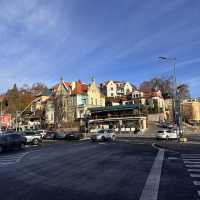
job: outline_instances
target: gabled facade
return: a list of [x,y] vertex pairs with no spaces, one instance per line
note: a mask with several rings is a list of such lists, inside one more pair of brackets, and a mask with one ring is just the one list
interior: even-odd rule
[[99,88],[96,83],[95,79],[92,79],[92,80],[91,84],[89,84],[87,93],[88,97],[88,107],[92,107],[105,106],[105,97],[101,92]]
[[111,81],[106,81],[101,84],[100,87],[103,94],[107,97],[114,97],[112,98],[119,97],[125,95],[126,95],[134,90],[135,88],[132,84],[128,82],[119,81],[115,81],[109,80]]

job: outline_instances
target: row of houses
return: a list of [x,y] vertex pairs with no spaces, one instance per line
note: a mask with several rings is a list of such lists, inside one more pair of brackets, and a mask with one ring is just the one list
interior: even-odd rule
[[[59,128],[64,127],[70,129],[83,129],[89,126],[88,122],[92,122],[91,126],[96,123],[100,126],[105,123],[115,127],[117,130],[119,125],[123,128],[128,128],[135,127],[142,123],[145,128],[144,118],[151,114],[162,114],[158,116],[162,116],[161,120],[173,120],[173,113],[172,108],[173,106],[172,99],[164,99],[160,90],[156,89],[156,88],[148,92],[143,92],[137,89],[131,82],[108,80],[98,85],[93,77],[89,85],[80,81],[66,82],[62,77],[59,82],[59,83],[44,91],[36,96],[23,112],[20,112],[18,116],[12,116],[7,113],[1,114],[0,122],[0,126],[5,126],[14,125],[18,122],[17,126],[24,126],[29,128],[46,127]],[[189,99],[183,101],[181,104],[182,119],[191,124],[196,124],[200,123],[200,99]]]
[[[93,77],[90,84],[86,84],[81,82],[80,80],[72,82],[66,82],[62,77],[59,83],[55,85],[50,89],[37,96],[35,100],[32,102],[31,109],[31,113],[35,114],[32,118],[43,123],[44,126],[51,127],[56,127],[58,128],[63,127],[71,129],[85,128],[88,121],[88,119],[94,120],[94,118],[101,118],[102,114],[105,110],[110,111],[105,114],[109,117],[114,110],[116,116],[120,115],[123,111],[123,109],[128,110],[132,109],[132,113],[134,112],[134,116],[145,114],[143,107],[148,108],[148,112],[156,113],[160,113],[164,112],[165,108],[164,100],[160,91],[159,90],[155,90],[148,94],[142,92],[138,90],[135,86],[128,82],[120,81],[106,81],[98,85]],[[36,117],[37,113],[43,114],[43,116]],[[130,105],[138,105],[137,107]],[[131,118],[133,115],[129,114]],[[115,109],[119,107],[119,110]],[[136,112],[133,110],[139,110]]]

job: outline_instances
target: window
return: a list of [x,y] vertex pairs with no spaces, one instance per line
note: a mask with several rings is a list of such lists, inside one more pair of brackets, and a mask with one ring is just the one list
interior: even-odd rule
[[91,105],[93,105],[93,98],[91,96]]
[[112,98],[114,95],[112,92],[111,94]]
[[86,99],[82,99],[83,104],[86,105]]
[[97,102],[97,98],[96,101],[96,106],[98,103]]
[[113,91],[113,87],[111,87],[112,92]]

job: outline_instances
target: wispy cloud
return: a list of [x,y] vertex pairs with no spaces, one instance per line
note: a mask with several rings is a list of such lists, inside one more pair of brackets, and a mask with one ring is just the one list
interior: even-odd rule
[[[164,72],[163,68],[153,67],[159,65],[157,57],[161,55],[178,57],[177,67],[183,69],[178,72],[183,74],[185,69],[199,63],[199,40],[200,28],[199,15],[200,1],[180,0],[168,1],[161,4],[159,0],[154,0],[145,3],[138,0],[114,1],[83,0],[85,1],[63,0],[52,1],[46,0],[17,0],[13,1],[3,0],[0,3],[1,10],[0,15],[0,68],[1,72],[0,77],[0,92],[6,89],[14,83],[22,84],[27,81],[30,84],[37,81],[42,81],[50,85],[57,81],[60,75],[69,80],[79,78],[85,81],[93,74],[100,80],[108,78],[128,80],[135,82],[139,82],[152,76]],[[200,70],[196,69],[195,74],[200,76]],[[188,80],[194,75],[188,73]]]

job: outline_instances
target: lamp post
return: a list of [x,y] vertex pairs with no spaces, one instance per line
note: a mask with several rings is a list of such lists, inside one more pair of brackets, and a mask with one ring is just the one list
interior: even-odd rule
[[173,120],[176,125],[178,124],[180,129],[179,117],[180,119],[179,114],[179,112],[177,112],[177,100],[178,102],[177,95],[177,87],[176,72],[176,58],[158,57],[160,58],[158,59],[160,59],[172,62],[173,68],[173,97],[172,106],[173,110],[172,108],[173,112]]

